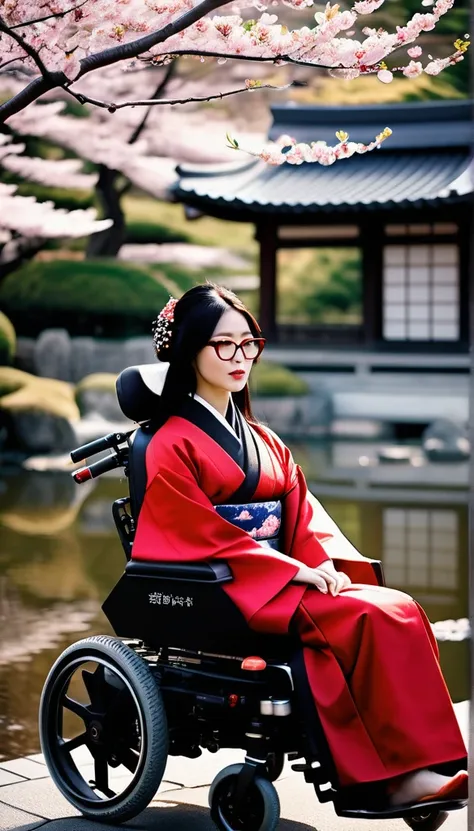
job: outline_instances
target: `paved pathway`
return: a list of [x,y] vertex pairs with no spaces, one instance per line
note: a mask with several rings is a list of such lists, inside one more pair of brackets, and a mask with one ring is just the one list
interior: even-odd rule
[[[50,779],[41,753],[31,756],[0,764],[0,831],[28,831],[42,827],[47,831],[104,831],[104,825],[83,819],[58,792]],[[187,831],[216,831],[210,819],[207,805],[208,787],[216,773],[225,766],[243,758],[242,751],[223,750],[214,755],[205,751],[199,761],[176,757],[170,759],[160,789],[147,810],[123,827],[143,831]],[[281,803],[280,831],[359,831],[406,831],[407,827],[402,820],[361,822],[336,817],[331,805],[319,805],[311,786],[306,784],[301,774],[294,773],[287,764],[276,785]],[[467,831],[467,810],[452,812],[443,827],[443,831]],[[468,701],[455,706],[463,732],[467,737],[468,725]]]

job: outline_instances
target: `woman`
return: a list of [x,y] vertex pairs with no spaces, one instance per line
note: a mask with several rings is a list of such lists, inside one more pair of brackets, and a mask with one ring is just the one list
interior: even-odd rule
[[[154,339],[159,360],[170,362],[160,400],[164,416],[147,449],[147,487],[133,548],[133,558],[192,561],[219,558],[228,561],[234,578],[225,588],[254,631],[284,634],[291,626],[303,643],[309,683],[342,786],[374,782],[384,783],[393,805],[408,804],[427,798],[465,798],[467,790],[467,772],[461,771],[467,754],[439,666],[436,642],[423,610],[406,594],[376,585],[372,567],[352,546],[307,489],[304,475],[279,437],[252,417],[247,383],[251,369],[265,345],[257,322],[233,293],[209,283],[192,288],[177,302],[171,299],[157,318]],[[277,551],[274,532],[280,517],[271,515],[261,527],[243,529],[254,511],[242,510],[235,525],[219,513],[221,504],[275,504],[282,503],[283,523]],[[265,547],[258,538],[270,537]]]

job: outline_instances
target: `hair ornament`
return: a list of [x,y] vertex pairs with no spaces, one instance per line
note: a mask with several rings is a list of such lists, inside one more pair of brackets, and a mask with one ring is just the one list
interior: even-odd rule
[[153,340],[157,354],[161,351],[169,348],[172,331],[172,325],[174,321],[174,310],[178,299],[171,297],[158,315],[153,326]]

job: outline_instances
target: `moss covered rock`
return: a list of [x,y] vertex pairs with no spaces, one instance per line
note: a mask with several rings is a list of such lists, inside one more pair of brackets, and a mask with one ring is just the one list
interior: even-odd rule
[[34,380],[36,378],[29,373],[12,367],[0,366],[0,398],[5,395],[15,392],[25,386],[30,380]]
[[10,441],[26,451],[39,452],[57,452],[70,450],[75,444],[75,432],[72,423],[80,418],[79,409],[75,401],[73,386],[65,382],[47,378],[41,378],[3,366],[0,373],[0,388],[3,392],[0,396],[0,409],[4,415],[2,421],[6,422]]
[[75,387],[75,399],[80,411],[82,415],[86,415],[91,412],[98,413],[105,418],[112,420],[119,420],[124,418],[123,414],[120,409],[117,399],[115,382],[117,377],[116,373],[101,372],[90,374],[81,380]]

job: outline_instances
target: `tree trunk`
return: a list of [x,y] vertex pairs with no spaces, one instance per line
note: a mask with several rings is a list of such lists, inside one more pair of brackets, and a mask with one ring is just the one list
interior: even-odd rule
[[104,217],[113,219],[113,224],[110,228],[92,235],[89,240],[86,252],[86,258],[99,257],[116,257],[125,239],[126,233],[125,217],[120,202],[120,196],[116,188],[117,171],[109,169],[104,165],[99,166],[99,177],[96,187],[96,191],[104,211]]

